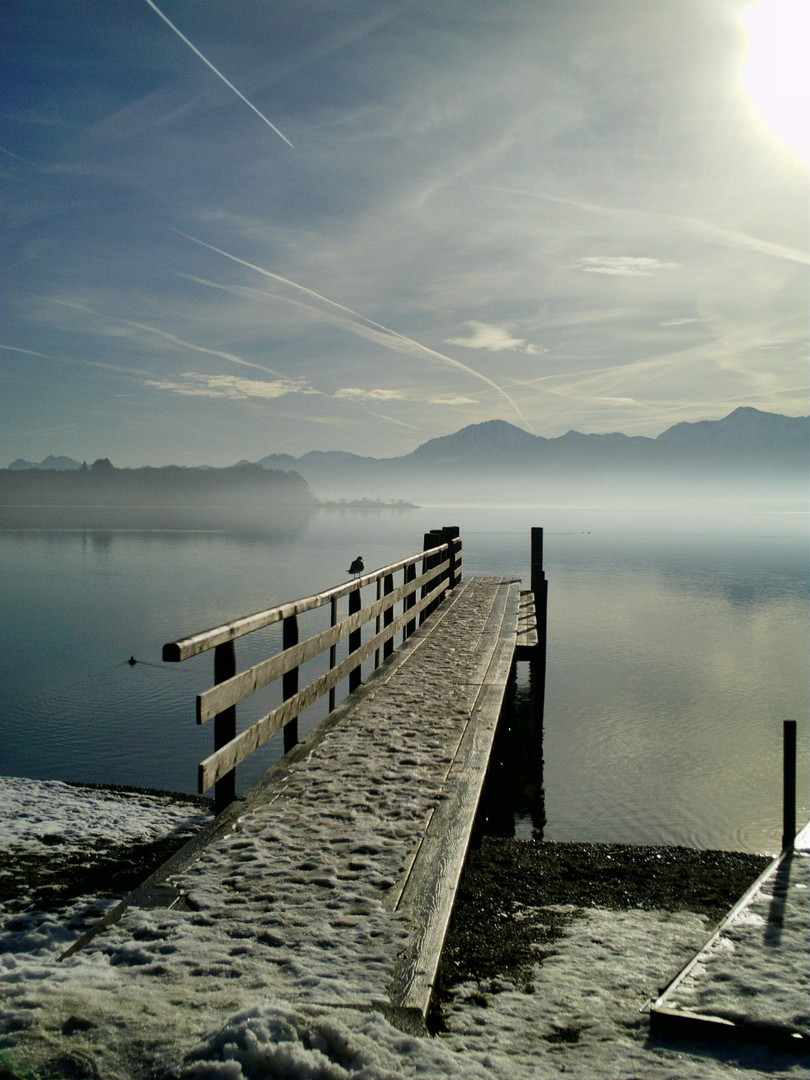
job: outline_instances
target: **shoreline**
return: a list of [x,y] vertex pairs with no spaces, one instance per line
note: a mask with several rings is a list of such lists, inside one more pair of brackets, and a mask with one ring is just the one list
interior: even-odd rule
[[[169,792],[148,792],[0,777],[0,803],[6,811],[0,842],[4,860],[0,876],[0,933],[7,951],[3,982],[6,1006],[0,1019],[0,1076],[36,1075],[58,1080],[87,1075],[122,1080],[159,1075],[171,1080],[226,1076],[238,1080],[269,1080],[266,1062],[284,1059],[319,1073],[325,1052],[341,1077],[448,1076],[473,1080],[549,1080],[563,1071],[604,1080],[630,1074],[654,1080],[722,1080],[761,1077],[778,1062],[783,1077],[802,1076],[801,1062],[758,1048],[706,1048],[651,1038],[645,1009],[678,968],[703,945],[711,931],[770,857],[686,848],[486,838],[470,852],[443,958],[429,1035],[406,1035],[380,1012],[268,998],[264,980],[244,996],[237,1012],[222,971],[240,971],[245,943],[237,937],[210,972],[200,960],[186,1013],[174,1000],[174,1036],[162,1034],[151,1050],[136,1040],[122,1049],[116,1040],[121,1022],[134,1029],[163,1001],[163,949],[173,950],[188,913],[142,912],[135,939],[117,937],[113,928],[98,948],[60,965],[57,958],[119,897],[166,859],[169,845],[178,844],[208,818]],[[197,994],[225,993],[221,1015],[201,1027]]]
[[522,840],[484,837],[479,847],[470,851],[441,961],[433,1023],[441,1031],[443,1010],[457,984],[483,979],[506,978],[518,984],[529,979],[533,966],[555,952],[555,945],[573,920],[587,909],[687,912],[704,916],[717,924],[772,859],[770,855],[680,847]]

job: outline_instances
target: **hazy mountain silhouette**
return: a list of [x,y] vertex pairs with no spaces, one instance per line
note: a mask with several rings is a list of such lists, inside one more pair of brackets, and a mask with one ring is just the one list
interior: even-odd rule
[[[585,434],[572,430],[556,438],[538,437],[502,420],[485,421],[425,442],[409,454],[392,458],[373,458],[341,451],[312,451],[297,458],[286,454],[270,454],[254,464],[244,461],[229,469],[166,467],[162,469],[114,469],[105,458],[89,468],[67,458],[51,457],[36,465],[19,461],[0,473],[0,502],[20,502],[11,492],[26,490],[23,502],[48,492],[40,501],[95,502],[104,499],[119,503],[254,505],[268,501],[305,503],[316,498],[333,500],[358,498],[472,501],[596,499],[600,502],[648,494],[650,498],[714,494],[724,498],[733,492],[746,499],[806,504],[810,472],[810,417],[790,417],[741,406],[722,419],[675,424],[656,437],[630,436],[621,433]],[[265,487],[265,470],[276,478]]]
[[455,433],[429,440],[404,457],[380,459],[339,452],[311,452],[296,458],[286,455],[268,455],[257,462],[264,467],[297,471],[310,483],[316,495],[408,497],[424,500],[429,497],[471,499],[570,497],[587,492],[589,499],[604,492],[606,483],[618,494],[630,488],[655,490],[660,485],[686,493],[714,487],[722,493],[731,487],[754,496],[777,494],[789,488],[791,499],[800,498],[810,480],[810,417],[793,418],[744,407],[719,420],[676,424],[656,437],[630,436],[621,433],[585,434],[573,430],[555,438],[536,437],[502,419],[466,426]]
[[29,462],[23,459],[17,459],[8,466],[8,469],[14,471],[20,471],[32,469],[42,470],[65,471],[75,471],[81,469],[83,464],[69,457],[50,455],[38,463]]

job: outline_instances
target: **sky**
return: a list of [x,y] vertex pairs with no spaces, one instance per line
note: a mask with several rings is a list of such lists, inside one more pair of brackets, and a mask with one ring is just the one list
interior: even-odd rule
[[3,285],[0,295],[0,465],[58,454],[120,465],[227,465],[272,454],[336,449],[388,458],[472,423],[499,418],[547,438],[570,430],[656,435],[676,422],[720,418],[741,405],[794,416],[808,414],[809,80],[801,47],[810,33],[810,6],[803,0],[303,0],[3,0],[0,42],[0,164]]

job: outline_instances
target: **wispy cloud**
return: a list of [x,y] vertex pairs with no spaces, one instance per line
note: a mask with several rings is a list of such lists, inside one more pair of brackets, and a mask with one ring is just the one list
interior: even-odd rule
[[477,405],[479,400],[460,395],[438,395],[430,397],[429,403],[434,405],[445,406]]
[[370,415],[371,415],[378,419],[404,428],[408,430],[416,431],[420,429],[414,425],[409,424],[404,421],[382,414],[373,411]]
[[232,353],[203,346],[148,324],[105,314],[80,303],[59,298],[49,298],[57,305],[91,314],[109,322],[128,327],[169,342],[181,348],[226,360],[230,363],[264,372],[282,379],[286,378],[281,373],[270,367],[251,361]]
[[144,0],[148,5],[166,24],[194,53],[198,58],[202,60],[217,77],[231,90],[277,135],[292,149],[293,145],[287,137],[235,86],[227,78],[177,27],[157,6],[152,0]]
[[693,235],[735,249],[759,253],[777,259],[810,266],[810,254],[805,250],[777,243],[694,216],[643,210],[639,208],[607,205],[561,197],[544,192],[508,189],[498,189],[507,193],[541,201],[554,203],[575,209],[615,218],[627,218],[660,226],[665,223],[685,229]]
[[660,271],[678,269],[681,264],[674,262],[664,262],[655,258],[645,257],[619,256],[593,256],[580,259],[578,265],[584,272],[620,276],[649,276]]
[[249,379],[233,375],[186,372],[175,378],[152,378],[145,380],[145,385],[156,390],[165,391],[184,396],[218,398],[237,400],[263,399],[272,400],[291,394],[320,394],[303,379],[287,380],[280,379],[272,381]]
[[333,396],[339,399],[346,399],[360,401],[374,401],[379,402],[401,400],[405,400],[407,395],[400,391],[388,389],[365,389],[352,387],[338,389]]
[[459,336],[447,339],[447,343],[473,349],[478,349],[492,352],[513,351],[518,351],[528,355],[539,355],[547,351],[543,347],[529,343],[524,339],[512,336],[505,328],[499,326],[477,321],[469,321],[465,324],[469,329],[469,333],[465,336]]
[[33,350],[0,343],[0,350],[16,353],[63,364],[74,364],[89,367],[114,373],[140,376],[149,375],[150,373],[141,369],[91,360],[85,358],[60,355]]
[[[525,427],[532,431],[531,425],[512,396],[492,379],[468,365],[402,334],[312,290],[278,274],[250,262],[200,239],[175,229],[176,233],[194,243],[290,288],[341,315],[342,323],[361,336],[368,337],[398,352],[435,360],[463,372],[489,386],[505,399],[518,416]],[[344,321],[347,315],[350,320],[349,324]]]

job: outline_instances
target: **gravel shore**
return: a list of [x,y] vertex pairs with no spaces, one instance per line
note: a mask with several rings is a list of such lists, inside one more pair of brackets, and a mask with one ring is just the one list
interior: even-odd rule
[[533,965],[554,951],[554,944],[568,923],[584,909],[686,911],[705,915],[717,923],[770,862],[770,856],[732,852],[670,847],[523,841],[485,837],[479,847],[470,853],[442,960],[434,1021],[440,1029],[442,1004],[452,986],[470,980],[504,977],[518,984],[529,977]]

